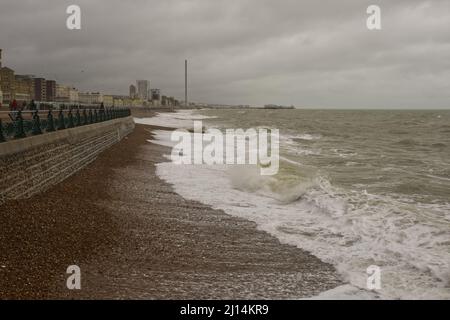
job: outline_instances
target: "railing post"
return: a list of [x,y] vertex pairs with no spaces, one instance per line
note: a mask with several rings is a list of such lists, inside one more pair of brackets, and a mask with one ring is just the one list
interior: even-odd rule
[[98,114],[97,109],[94,109],[94,122],[97,123],[98,121]]
[[74,126],[73,116],[72,112],[72,108],[69,108],[68,117],[68,126],[66,127],[71,128],[75,127]]
[[63,110],[64,109],[60,108],[58,116],[58,130],[64,130],[66,128],[65,124],[65,120]]
[[14,123],[15,121],[16,132],[14,136],[14,138],[24,138],[26,135],[24,131],[23,123],[23,119],[21,111],[19,110],[16,117]]
[[47,126],[46,130],[47,132],[51,132],[55,131],[54,122],[53,113],[52,115],[52,110],[49,110],[48,114],[47,115]]
[[89,109],[89,124],[92,124],[93,122],[93,116],[92,109]]
[[0,143],[3,142],[5,142],[6,141],[5,137],[3,133],[3,128],[2,121],[0,118]]
[[77,108],[76,115],[76,126],[80,126],[81,124],[81,116],[79,110],[79,108]]
[[38,110],[34,111],[33,116],[32,133],[33,135],[37,135],[42,134],[41,126],[40,122],[40,118],[38,114]]
[[86,125],[88,123],[88,119],[86,111],[86,109],[83,109],[83,121],[82,125]]

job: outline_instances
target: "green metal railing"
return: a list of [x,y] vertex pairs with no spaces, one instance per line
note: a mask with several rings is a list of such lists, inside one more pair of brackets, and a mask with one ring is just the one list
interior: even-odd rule
[[132,111],[128,108],[90,108],[75,106],[68,109],[51,110],[20,111],[0,112],[0,143],[10,140],[24,138],[28,136],[39,135],[48,132],[62,130],[92,124],[130,116]]

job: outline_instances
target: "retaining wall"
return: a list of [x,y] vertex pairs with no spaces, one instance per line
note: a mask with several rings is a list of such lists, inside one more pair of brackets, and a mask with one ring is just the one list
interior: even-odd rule
[[101,152],[119,141],[125,136],[132,132],[134,128],[134,122],[132,117],[127,117],[63,130],[11,141],[0,143],[0,204],[9,199],[16,199],[27,198],[43,191],[67,178],[96,159]]

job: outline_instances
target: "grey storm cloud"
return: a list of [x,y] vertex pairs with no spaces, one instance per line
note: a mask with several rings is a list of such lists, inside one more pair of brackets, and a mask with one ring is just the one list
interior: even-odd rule
[[[149,79],[152,87],[160,88],[166,94],[180,98],[184,96],[184,59],[189,59],[190,95],[194,101],[216,103],[262,105],[268,103],[324,108],[450,108],[450,0],[341,0],[171,0],[159,1],[77,0],[67,1],[45,0],[0,0],[0,46],[4,51],[3,63],[20,73],[40,75],[83,90],[122,94],[127,93],[128,86],[137,79]],[[366,9],[371,3],[381,7],[382,31],[369,31],[366,27]],[[82,15],[82,30],[68,30],[66,26],[66,8],[72,4],[80,5]]]

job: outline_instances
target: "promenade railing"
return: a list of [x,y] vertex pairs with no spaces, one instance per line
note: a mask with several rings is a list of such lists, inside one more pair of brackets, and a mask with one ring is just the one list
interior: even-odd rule
[[0,111],[0,143],[11,140],[24,138],[28,136],[39,135],[48,132],[67,129],[111,120],[130,116],[131,112],[130,108],[108,108],[72,106],[68,108],[62,107],[56,110],[52,109],[44,110]]

